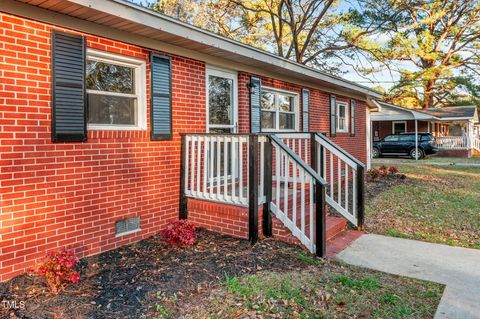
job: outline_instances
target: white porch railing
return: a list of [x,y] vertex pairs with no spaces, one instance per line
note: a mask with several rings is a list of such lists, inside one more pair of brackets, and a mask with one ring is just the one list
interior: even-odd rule
[[[258,206],[263,203],[263,212],[272,212],[310,251],[325,256],[326,235],[325,202],[356,226],[363,227],[363,192],[364,165],[325,137],[315,133],[293,133],[289,134],[182,134],[182,151],[181,182],[182,188],[180,213],[185,219],[187,211],[187,197],[249,207],[249,237],[254,244],[258,237]],[[266,235],[271,231],[270,214],[264,214],[262,223]]]
[[[362,226],[363,221],[359,221],[358,216],[359,198],[364,196],[359,196],[359,191],[363,191],[363,189],[359,189],[358,185],[363,185],[364,165],[341,148],[325,137],[319,134],[303,133],[286,133],[284,134],[277,134],[298,156],[308,163],[327,181],[326,202],[355,226]],[[312,162],[311,158],[310,139],[314,136],[316,147],[316,153]],[[359,175],[362,180],[358,181]]]
[[[325,181],[297,154],[277,137],[272,136],[272,143],[274,164],[272,168],[273,184],[274,185],[270,209],[276,216],[292,233],[305,246],[313,253],[316,251],[316,236],[321,236],[315,232],[316,221],[323,216],[324,205],[321,198],[316,196],[320,195],[325,192]],[[307,147],[300,146],[296,151],[300,151],[305,155],[309,153]]]
[[478,151],[480,152],[480,138],[479,136],[475,136],[473,139],[473,148],[474,148]]
[[468,140],[467,136],[447,136],[443,137],[435,137],[436,145],[438,148],[447,150],[452,149],[466,149],[468,146]]

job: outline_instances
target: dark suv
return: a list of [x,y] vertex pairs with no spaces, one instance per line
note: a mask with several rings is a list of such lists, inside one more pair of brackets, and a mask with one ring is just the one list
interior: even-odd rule
[[418,156],[415,152],[415,133],[401,133],[399,134],[395,134],[387,135],[383,140],[379,141],[373,142],[372,155],[375,158],[384,155],[408,155],[412,158],[422,158],[427,155],[434,154],[438,151],[435,145],[435,139],[431,133],[418,133]]

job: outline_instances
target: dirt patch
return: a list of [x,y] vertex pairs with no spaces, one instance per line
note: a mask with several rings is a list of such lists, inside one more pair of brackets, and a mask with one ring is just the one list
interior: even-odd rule
[[81,260],[79,268],[81,275],[80,283],[69,287],[62,293],[55,296],[48,293],[43,278],[26,275],[17,276],[8,282],[0,284],[0,300],[25,301],[25,309],[12,310],[0,309],[0,318],[39,318],[86,318],[90,319],[117,318],[150,318],[150,314],[157,311],[155,307],[159,298],[165,299],[176,295],[180,304],[182,300],[191,301],[195,295],[201,295],[210,289],[212,285],[224,280],[226,276],[237,276],[245,274],[253,274],[264,270],[280,272],[302,270],[309,265],[295,257],[300,248],[273,240],[264,240],[252,247],[248,241],[229,237],[199,229],[199,240],[195,246],[185,250],[174,250],[161,241],[160,236],[155,236],[134,244],[121,247],[117,249]]

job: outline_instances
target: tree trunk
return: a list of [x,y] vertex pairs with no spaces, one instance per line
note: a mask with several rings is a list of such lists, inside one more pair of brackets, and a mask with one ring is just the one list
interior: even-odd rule
[[433,107],[434,101],[434,93],[435,79],[431,79],[427,81],[427,82],[424,89],[424,97],[422,105],[423,110],[424,109]]

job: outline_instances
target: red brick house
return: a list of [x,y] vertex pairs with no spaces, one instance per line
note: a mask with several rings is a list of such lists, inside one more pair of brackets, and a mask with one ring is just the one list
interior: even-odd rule
[[361,226],[363,164],[368,162],[370,98],[380,98],[378,93],[340,78],[330,76],[265,52],[202,30],[121,0],[90,1],[84,0],[58,1],[4,0],[0,8],[0,242],[0,282],[28,269],[49,250],[71,246],[80,257],[95,254],[154,235],[169,222],[180,218],[189,218],[199,226],[255,241],[263,234],[300,242],[323,256],[326,238],[337,228],[345,227],[345,223],[334,223],[325,213],[325,202],[356,226]]
[[378,106],[378,112],[373,113],[371,117],[372,137],[372,141],[378,141],[384,139],[387,135],[410,132],[418,132],[431,133],[435,136],[437,145],[439,149],[439,155],[463,157],[470,157],[475,154],[480,153],[480,136],[478,128],[478,109],[474,106],[456,106],[439,108],[417,109],[411,109],[381,101],[372,102]]

